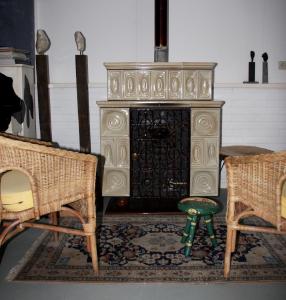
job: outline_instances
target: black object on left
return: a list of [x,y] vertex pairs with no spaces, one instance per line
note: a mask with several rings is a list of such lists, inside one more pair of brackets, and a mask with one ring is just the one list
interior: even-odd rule
[[22,102],[23,102],[16,94],[13,88],[13,80],[12,78],[7,76],[2,73],[0,73],[0,131],[5,131],[8,129],[10,121],[11,121],[11,117],[13,114],[22,110]]

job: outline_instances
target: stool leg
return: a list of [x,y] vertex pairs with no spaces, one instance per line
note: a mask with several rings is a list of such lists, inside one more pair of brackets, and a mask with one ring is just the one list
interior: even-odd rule
[[191,221],[190,224],[189,232],[185,245],[184,254],[186,257],[190,255],[190,252],[192,245],[194,239],[197,222],[198,216],[196,215],[188,215],[189,220]]
[[191,220],[189,216],[187,216],[187,221],[185,227],[183,231],[183,235],[181,239],[181,243],[183,243],[183,245],[186,241],[189,234],[189,232],[191,224]]
[[211,241],[213,247],[216,247],[217,245],[217,243],[214,232],[212,220],[212,216],[210,215],[206,215],[208,216],[204,216],[204,220],[206,224],[207,228]]

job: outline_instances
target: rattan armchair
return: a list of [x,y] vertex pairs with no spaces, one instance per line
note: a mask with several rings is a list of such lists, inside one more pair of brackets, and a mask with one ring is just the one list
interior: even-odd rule
[[[0,134],[0,180],[9,170],[17,170],[25,174],[29,179],[32,195],[33,207],[20,211],[10,211],[2,202],[0,196],[0,224],[2,224],[2,230],[0,230],[0,247],[10,238],[25,228],[32,227],[50,230],[57,233],[61,232],[76,235],[86,236],[87,240],[87,249],[89,250],[94,271],[98,272],[96,241],[95,233],[96,227],[95,184],[96,176],[97,160],[96,156],[92,155],[84,154],[53,147],[49,143],[21,138],[10,138],[9,136]],[[68,228],[58,225],[55,215],[62,210],[66,216],[71,215],[79,219],[82,224],[81,229]],[[42,221],[41,217],[48,214],[52,215],[51,222],[47,224],[46,220]]]
[[[286,218],[281,216],[281,196],[283,184],[286,180],[286,151],[250,156],[230,157],[226,158],[225,163],[227,174],[228,188],[226,220],[227,224],[227,236],[224,267],[224,274],[225,278],[229,278],[231,263],[231,254],[235,251],[237,231],[244,231],[263,232],[265,233],[286,234]],[[241,223],[242,219],[251,216],[256,216],[266,221],[264,226],[252,226]]]

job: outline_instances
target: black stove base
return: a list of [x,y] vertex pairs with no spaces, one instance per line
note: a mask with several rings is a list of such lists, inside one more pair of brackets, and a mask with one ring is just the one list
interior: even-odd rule
[[[177,203],[185,197],[178,199],[174,199],[170,198],[166,199],[138,198],[137,199],[126,197],[103,197],[102,203],[105,203],[103,210],[104,214],[116,214],[133,213],[160,214],[164,213],[171,214],[178,214],[182,213],[177,209]],[[226,189],[220,189],[220,192],[218,196],[208,196],[206,197],[217,201],[221,206],[222,210],[225,210],[226,204],[227,193]]]
[[131,199],[128,197],[113,197],[109,199],[105,212],[106,214],[119,213],[179,213],[177,206],[179,200],[175,199],[157,199],[145,198]]

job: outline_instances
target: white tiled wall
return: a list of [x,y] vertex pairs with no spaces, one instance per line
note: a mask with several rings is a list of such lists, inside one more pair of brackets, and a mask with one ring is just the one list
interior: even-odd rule
[[[52,133],[53,141],[58,142],[61,146],[78,150],[79,148],[79,136],[78,119],[76,84],[50,84],[50,95],[51,111]],[[100,133],[99,110],[96,104],[97,99],[98,100],[106,99],[106,85],[91,85],[89,88],[89,97],[90,125],[92,153],[100,153],[100,148],[99,139]]]
[[[252,145],[271,149],[277,151],[286,150],[286,85],[259,85],[251,87],[244,87],[243,85],[234,87],[215,87],[215,98],[224,99],[226,102],[223,108],[222,135],[222,146],[233,145]],[[225,187],[226,182],[225,173],[225,169],[222,170],[221,186]]]

